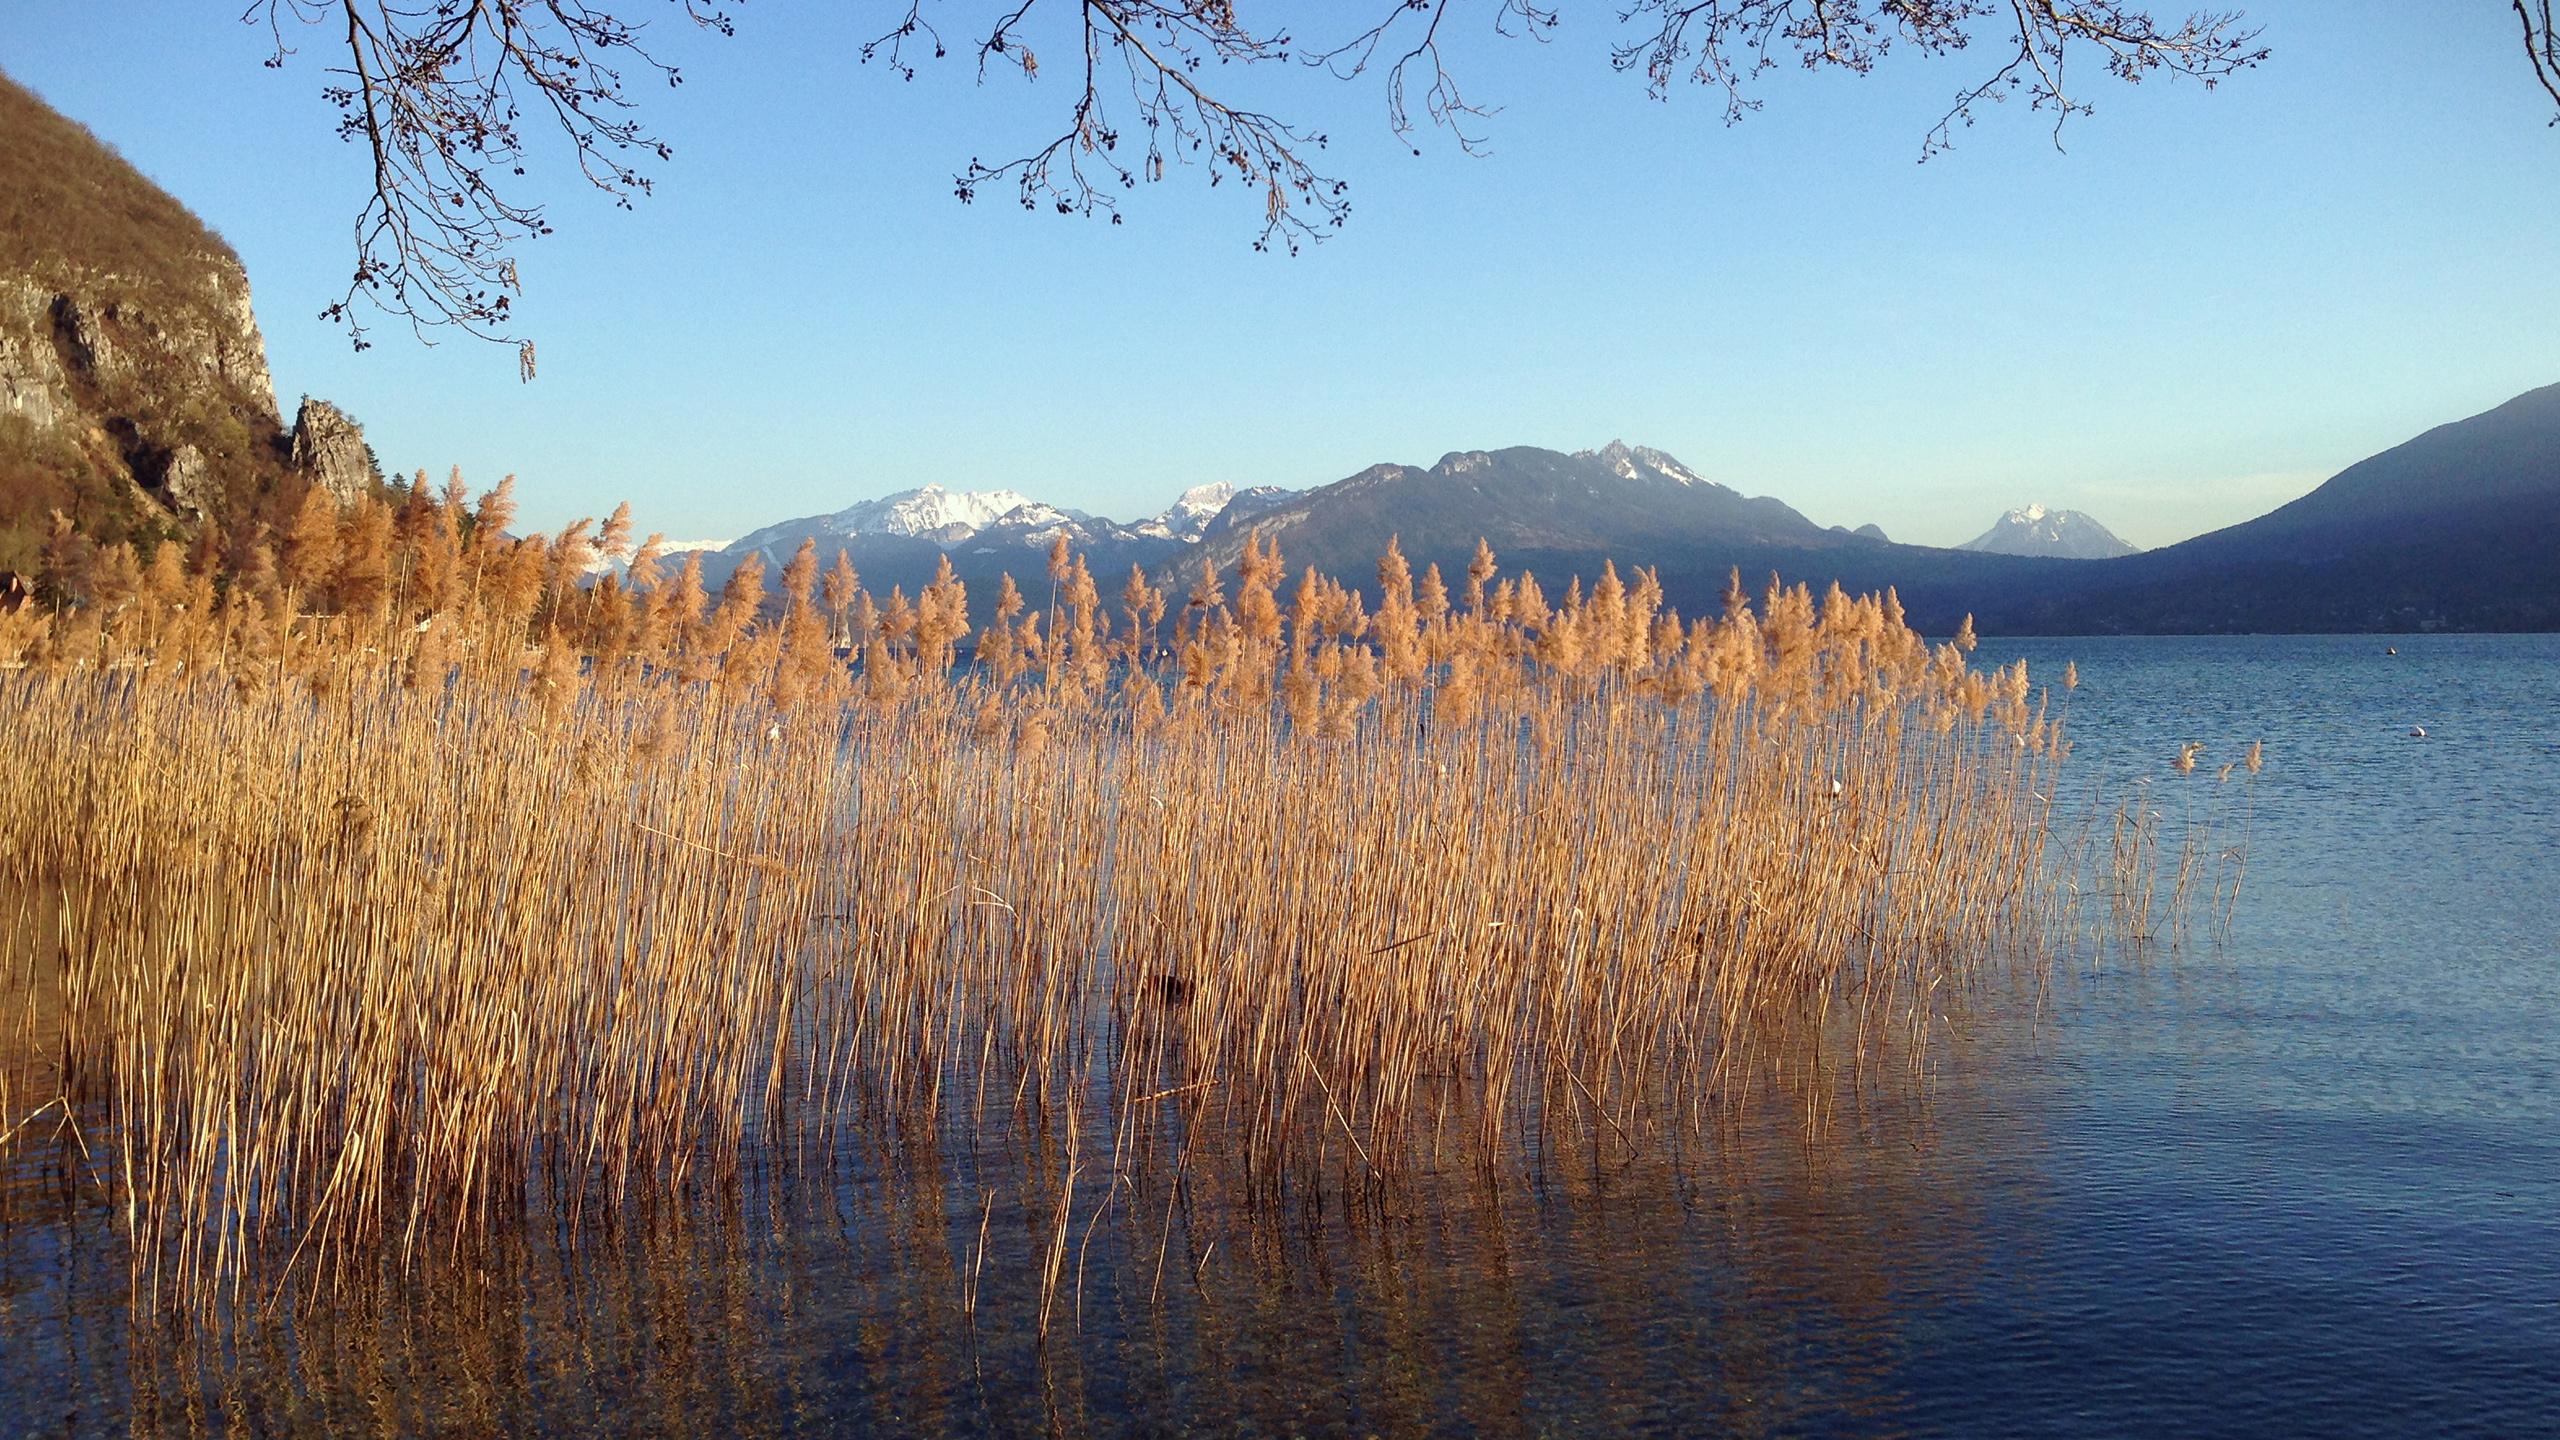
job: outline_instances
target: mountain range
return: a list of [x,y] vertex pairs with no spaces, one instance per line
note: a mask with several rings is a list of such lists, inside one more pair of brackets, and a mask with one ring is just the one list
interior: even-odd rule
[[874,590],[921,587],[946,557],[982,603],[1005,572],[1033,591],[1049,545],[1062,534],[1107,585],[1136,566],[1157,583],[1184,587],[1203,562],[1230,570],[1251,534],[1277,541],[1293,574],[1306,564],[1345,580],[1366,580],[1388,536],[1396,536],[1416,573],[1435,563],[1454,581],[1484,538],[1506,573],[1533,570],[1550,593],[1596,578],[1604,561],[1656,570],[1669,603],[1692,615],[1713,609],[1736,568],[1757,588],[1769,576],[1867,590],[1892,585],[1923,629],[1950,630],[1968,613],[1996,633],[2059,633],[2560,628],[2560,384],[2426,434],[2351,467],[2311,493],[2261,518],[2155,551],[2137,552],[2086,515],[2031,506],[2010,512],[1985,535],[1959,549],[1894,544],[1878,528],[1821,527],[1777,499],[1747,496],[1661,451],[1622,443],[1571,453],[1528,447],[1450,452],[1428,468],[1387,462],[1311,490],[1196,486],[1161,514],[1128,524],[1041,502],[1011,490],[964,492],[931,485],[759,530],[706,557],[706,580],[717,585],[749,552],[779,566],[804,538],[847,551]]
[[704,583],[720,586],[750,554],[761,558],[770,574],[786,562],[804,541],[814,541],[823,560],[844,552],[870,589],[884,596],[894,585],[912,595],[929,583],[946,558],[971,591],[975,619],[992,601],[1002,576],[1010,572],[1028,593],[1045,574],[1047,552],[1061,536],[1099,578],[1113,586],[1134,567],[1162,576],[1194,550],[1215,524],[1244,524],[1290,494],[1268,486],[1243,490],[1223,483],[1194,486],[1159,514],[1128,524],[1029,498],[1013,490],[957,491],[931,482],[826,514],[770,524],[703,556]]
[[737,558],[751,552],[779,564],[806,538],[825,546],[832,542],[911,540],[925,542],[942,551],[970,554],[999,554],[1022,548],[1045,550],[1061,535],[1081,554],[1119,546],[1150,552],[1196,542],[1215,519],[1233,510],[1252,515],[1288,492],[1269,487],[1241,492],[1225,482],[1196,486],[1184,492],[1166,511],[1130,525],[1041,502],[1011,490],[956,491],[933,482],[823,515],[782,522],[760,529],[724,547]]
[[835,513],[785,521],[756,530],[704,559],[705,583],[718,585],[751,553],[777,568],[807,539],[826,557],[842,548],[873,590],[921,587],[945,559],[980,599],[1008,572],[1027,587],[1061,534],[1098,577],[1115,582],[1134,566],[1162,583],[1184,585],[1203,562],[1231,568],[1251,533],[1277,537],[1294,571],[1302,562],[1347,580],[1369,576],[1388,536],[1397,535],[1418,571],[1431,562],[1461,573],[1480,536],[1504,555],[1532,556],[1542,576],[1578,567],[1596,574],[1600,557],[1630,555],[1631,538],[1648,533],[1872,546],[1883,542],[1819,527],[1774,498],[1752,498],[1704,477],[1664,452],[1614,442],[1599,450],[1567,454],[1530,448],[1452,453],[1428,469],[1386,463],[1313,491],[1208,484],[1189,489],[1160,514],[1130,524],[1041,502],[1011,490],[954,491],[933,483],[855,504]]

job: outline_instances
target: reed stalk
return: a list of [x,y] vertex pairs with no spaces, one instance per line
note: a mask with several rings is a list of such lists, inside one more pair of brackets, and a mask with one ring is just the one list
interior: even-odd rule
[[[451,1256],[545,1204],[578,1225],[718,1192],[769,1155],[919,1134],[1007,1105],[1065,1148],[1042,1255],[1041,1332],[1053,1317],[1079,1181],[1103,1162],[1087,1115],[1112,1127],[1105,1210],[1128,1175],[1214,1147],[1259,1194],[1332,1173],[1369,1185],[1460,1152],[1491,1166],[1573,1129],[1634,1151],[1793,1067],[1923,1055],[1943,1008],[1992,966],[2054,943],[2052,799],[2069,743],[2023,666],[1973,668],[1970,631],[1933,647],[1907,627],[1895,598],[1779,587],[1696,621],[1671,613],[1650,573],[1571,586],[1561,606],[1481,554],[1460,603],[1388,548],[1377,599],[1310,571],[1287,587],[1277,544],[1258,540],[1175,616],[1140,574],[1107,606],[1080,556],[1053,554],[1044,612],[1008,596],[974,638],[957,579],[881,599],[804,550],[773,599],[753,566],[710,598],[694,561],[666,577],[643,546],[625,577],[583,578],[598,536],[506,538],[504,487],[474,510],[458,484],[402,501],[388,558],[363,504],[342,519],[374,539],[365,586],[312,576],[282,596],[248,572],[155,565],[117,602],[0,617],[0,730],[17,778],[0,796],[0,886],[28,915],[10,1054],[51,1046],[66,1095],[100,1107],[141,1294],[182,1301],[370,1264]],[[2151,932],[2147,821],[2127,810],[2116,826],[2120,919]],[[0,1125],[43,1098],[0,1063]],[[977,1308],[990,1210],[981,1213],[963,1310]]]

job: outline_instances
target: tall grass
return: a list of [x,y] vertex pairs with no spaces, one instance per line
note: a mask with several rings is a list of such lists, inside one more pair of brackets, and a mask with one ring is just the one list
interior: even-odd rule
[[1077,556],[1051,553],[1044,614],[1010,584],[972,647],[958,581],[879,599],[804,548],[770,600],[753,565],[718,598],[639,551],[627,582],[582,583],[596,552],[627,551],[624,522],[509,540],[504,487],[473,506],[459,487],[300,522],[278,549],[196,566],[124,558],[87,608],[0,616],[0,735],[18,773],[0,793],[0,885],[20,934],[18,1045],[56,1058],[0,1099],[106,1115],[103,1162],[146,1293],[199,1298],[461,1250],[528,1211],[609,1220],[726,1186],[764,1160],[998,1116],[1054,1153],[1058,1208],[1041,1222],[1042,1328],[1074,1303],[1080,1181],[1106,1208],[1214,1148],[1249,1195],[1332,1178],[1361,1191],[1424,1167],[1504,1164],[1567,1133],[1637,1152],[1787,1069],[1918,1063],[1939,1012],[1989,964],[2054,941],[2050,796],[2068,746],[2021,664],[1986,674],[1969,665],[1970,632],[1932,648],[1884,597],[1778,588],[1689,621],[1611,571],[1555,604],[1481,553],[1458,596],[1387,548],[1374,595],[1307,573],[1283,594],[1278,548],[1255,542],[1236,575],[1204,575],[1178,611],[1138,574],[1108,604]]

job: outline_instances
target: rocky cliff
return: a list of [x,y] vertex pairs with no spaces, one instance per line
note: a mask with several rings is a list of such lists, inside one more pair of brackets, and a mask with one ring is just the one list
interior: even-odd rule
[[301,402],[291,434],[289,452],[290,466],[311,483],[331,493],[342,505],[380,484],[383,479],[374,453],[364,439],[360,425],[331,403],[306,397]]
[[300,437],[282,425],[242,263],[217,234],[86,130],[0,74],[0,570],[28,570],[56,511],[99,542],[154,542],[263,497],[297,472],[344,497],[376,478],[360,433],[334,406],[306,403]]

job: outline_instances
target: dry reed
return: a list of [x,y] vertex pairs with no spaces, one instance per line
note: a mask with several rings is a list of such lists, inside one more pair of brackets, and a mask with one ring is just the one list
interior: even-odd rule
[[[1559,605],[1481,551],[1458,596],[1387,549],[1376,601],[1310,571],[1285,590],[1278,546],[1256,540],[1233,575],[1206,574],[1179,610],[1137,574],[1111,599],[1061,544],[1038,612],[1010,582],[974,645],[958,581],[879,598],[804,547],[771,599],[753,562],[718,597],[629,544],[627,519],[511,540],[506,486],[472,504],[459,484],[305,523],[283,554],[114,565],[118,585],[67,612],[0,615],[0,730],[19,775],[0,797],[0,890],[17,908],[21,978],[59,1062],[50,1094],[0,1089],[0,1127],[58,1094],[110,1117],[103,1170],[148,1293],[197,1298],[469,1245],[539,1196],[573,1225],[720,1187],[763,1153],[883,1138],[999,1109],[1030,1133],[1064,1132],[1039,1239],[1043,1331],[1072,1270],[1079,1176],[1118,1179],[1216,1145],[1252,1192],[1330,1173],[1359,1188],[1459,1156],[1490,1166],[1565,1129],[1632,1151],[1782,1065],[1924,1055],[1935,1016],[1991,962],[2052,942],[2051,798],[2067,744],[2024,668],[1973,669],[1970,631],[1932,648],[1883,597],[1777,588],[1696,621],[1669,612],[1650,574],[1574,585]],[[597,555],[629,556],[628,578],[585,579]]]

